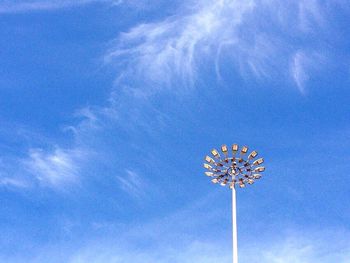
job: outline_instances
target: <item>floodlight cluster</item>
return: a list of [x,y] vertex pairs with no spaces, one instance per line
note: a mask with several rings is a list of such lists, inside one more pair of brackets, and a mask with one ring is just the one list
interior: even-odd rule
[[244,188],[248,184],[253,184],[255,180],[262,178],[261,172],[265,170],[265,166],[259,166],[264,162],[263,158],[255,159],[258,154],[256,150],[252,151],[247,157],[246,155],[248,152],[248,146],[243,146],[239,151],[239,147],[237,144],[233,144],[230,151],[227,145],[221,145],[221,152],[215,149],[211,150],[211,156],[207,155],[205,158],[204,168],[208,169],[205,173],[207,176],[212,177],[212,183],[218,183],[223,186],[228,185],[231,189],[235,187],[235,185],[239,185],[239,187]]

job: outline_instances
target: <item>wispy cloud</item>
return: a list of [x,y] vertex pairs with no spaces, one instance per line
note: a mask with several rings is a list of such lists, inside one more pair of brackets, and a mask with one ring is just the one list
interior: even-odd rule
[[7,147],[1,152],[0,163],[0,185],[7,188],[20,190],[25,188],[29,190],[37,186],[58,189],[62,189],[62,186],[79,183],[81,170],[93,152],[89,147],[85,147],[86,143],[81,143],[85,140],[83,132],[84,129],[93,130],[94,125],[93,115],[87,110],[82,110],[79,114],[79,124],[63,128],[64,141],[59,140],[47,137],[42,134],[35,131],[28,126],[14,125],[4,125],[1,134],[10,141],[16,141],[17,144],[13,144],[13,147]]
[[[120,128],[130,131],[139,130],[155,133],[152,121],[162,122],[167,116],[151,107],[134,101],[134,96],[143,97],[166,90],[176,94],[182,93],[196,87],[197,81],[206,78],[205,70],[211,68],[218,79],[225,79],[226,67],[246,79],[257,78],[273,79],[274,77],[293,82],[301,93],[305,93],[308,80],[317,67],[323,66],[319,61],[324,55],[321,50],[311,51],[295,40],[291,45],[291,38],[299,40],[311,33],[317,34],[317,29],[327,24],[319,1],[286,1],[282,3],[274,0],[251,0],[247,1],[225,0],[188,1],[173,15],[156,22],[142,23],[121,34],[113,43],[106,55],[106,62],[119,64],[116,88],[112,91],[110,101],[104,107],[87,107],[77,111],[76,116],[82,119],[77,125],[66,125],[66,130],[72,131],[74,135],[73,144],[88,149],[95,147],[101,148],[101,144],[95,143],[97,131],[107,127]],[[81,164],[79,160],[82,156],[81,147],[63,147],[58,143],[51,143],[51,150],[55,144],[57,149],[52,151],[40,146],[29,150],[29,156],[24,160],[26,170],[33,174],[36,179],[46,185],[58,185],[64,182],[78,181]],[[100,2],[92,0],[64,1],[38,1],[0,1],[0,12],[17,12],[50,9]],[[137,183],[128,186],[120,176],[119,181],[125,189],[135,189]],[[115,89],[124,89],[127,96],[120,95]],[[122,2],[102,0],[105,2],[118,4]]]
[[306,32],[314,32],[315,26],[316,25],[320,26],[324,26],[326,23],[325,19],[322,14],[322,8],[318,0],[311,0],[307,1],[303,0],[305,1],[299,1],[298,6],[299,7],[298,18],[300,29]]
[[[117,80],[118,87],[125,85],[137,95],[142,96],[162,90],[169,89],[176,93],[183,92],[194,85],[201,75],[200,74],[207,66],[214,65],[217,77],[221,77],[222,68],[230,60],[233,69],[242,76],[250,78],[274,78],[278,76],[286,81],[291,77],[303,81],[304,88],[307,75],[301,68],[301,55],[305,53],[302,41],[291,43],[291,37],[301,40],[312,32],[317,37],[318,29],[324,27],[326,23],[322,9],[318,1],[286,1],[282,3],[274,0],[262,1],[254,0],[244,1],[228,0],[214,1],[208,0],[198,3],[197,1],[191,2],[192,8],[185,7],[178,13],[159,22],[139,24],[119,36],[106,56],[106,61],[115,63],[123,66]],[[288,76],[289,62],[294,59],[296,64],[295,71]],[[303,85],[297,82],[298,89]]]
[[136,251],[120,249],[116,246],[109,246],[105,244],[100,246],[90,247],[83,249],[70,259],[69,263],[82,263],[88,261],[94,263],[117,263],[132,262],[139,263],[143,262],[172,263],[177,263],[181,262],[186,263],[200,262],[202,263],[225,262],[230,262],[230,257],[228,252],[218,248],[218,242],[210,243],[198,241],[194,241],[187,244],[188,245],[180,250],[176,248],[170,248],[166,249],[162,246],[152,251],[146,251],[134,250]]
[[[235,31],[242,21],[242,16],[254,8],[254,1],[248,1],[243,2],[233,1],[218,1],[212,2],[205,1],[205,4],[196,4],[195,10],[185,14],[178,14],[163,21],[155,23],[147,23],[138,25],[126,33],[122,33],[115,45],[106,56],[106,61],[110,62],[114,60],[121,61],[127,61],[126,68],[119,77],[118,83],[132,76],[137,80],[139,80],[152,86],[153,91],[165,88],[170,88],[171,85],[179,81],[183,87],[191,87],[197,76],[198,59],[205,55],[209,56],[213,52],[221,45],[228,43],[236,43]],[[141,92],[147,93],[151,90],[137,90]],[[173,92],[180,92],[182,91],[174,88]]]
[[[140,246],[136,248],[130,243],[128,237],[123,235],[123,238],[113,238],[109,240],[91,242],[77,250],[70,256],[67,262],[74,263],[82,263],[88,261],[94,263],[116,263],[133,262],[137,263],[146,262],[169,263],[176,263],[183,262],[187,263],[198,262],[208,263],[219,262],[228,263],[232,261],[230,241],[216,238],[201,239],[187,233],[177,233],[180,235],[175,238],[170,236],[168,243],[166,238],[159,240],[149,239],[146,247]],[[274,233],[270,233],[268,237],[263,241],[261,239],[239,244],[239,254],[240,262],[259,263],[308,263],[312,262],[329,263],[339,262],[340,263],[347,263],[350,255],[350,250],[348,246],[349,239],[346,236],[342,237],[338,233],[334,235],[329,233],[323,233],[320,229],[319,232],[305,231],[302,234],[297,232],[282,233],[278,236]],[[147,239],[146,237],[140,238],[138,241]],[[160,225],[157,227],[161,228],[164,226]],[[175,226],[174,231],[178,231]],[[256,237],[252,236],[250,237],[256,239]]]
[[328,232],[322,233],[323,229],[317,232],[306,232],[300,233],[297,231],[268,240],[267,244],[259,244],[258,247],[250,247],[244,246],[242,252],[244,262],[281,263],[291,263],[295,262],[306,263],[314,262],[329,263],[336,262],[345,263],[348,261],[350,254],[350,250],[347,244],[350,240],[342,236],[339,230],[332,234]]
[[0,3],[0,13],[18,13],[34,11],[52,10],[83,5],[94,3],[109,3],[112,5],[117,5],[123,2],[120,0],[16,0],[12,1],[6,0],[2,0]]
[[306,59],[305,55],[301,52],[298,52],[293,56],[291,70],[292,71],[292,75],[295,81],[297,86],[302,94],[303,93],[305,92],[305,83],[309,78],[309,76],[305,68]]
[[291,73],[294,80],[300,92],[303,94],[306,92],[305,87],[309,79],[311,74],[317,71],[317,67],[322,67],[324,58],[323,58],[321,54],[318,54],[314,52],[310,52],[306,53],[302,51],[298,51],[292,56],[291,69]]
[[[232,262],[230,245],[221,240],[202,240],[192,237],[184,236],[182,240],[176,240],[179,242],[173,242],[157,244],[155,249],[137,249],[135,252],[131,247],[124,249],[125,239],[123,245],[117,241],[115,245],[107,244],[91,244],[82,249],[72,256],[69,262],[74,263],[90,262],[97,263],[147,262],[168,263],[174,263],[183,262],[187,263],[198,262],[208,263],[217,262]],[[271,233],[271,237],[263,242],[254,242],[250,245],[240,243],[240,262],[259,263],[308,263],[312,262],[329,263],[339,262],[340,263],[347,263],[350,255],[350,250],[347,245],[350,240],[347,238],[341,238],[338,234],[334,236],[327,234],[323,234],[321,229],[319,233],[314,233],[310,232],[299,234],[297,232],[286,234],[282,234],[278,237]]]
[[123,190],[130,195],[139,198],[144,195],[144,193],[146,185],[143,179],[135,172],[127,169],[123,175],[119,175],[118,174],[117,179],[122,190]]
[[25,182],[25,181],[18,178],[4,177],[0,177],[0,186],[9,187],[22,188],[26,188],[30,186]]
[[66,150],[59,148],[57,148],[51,152],[48,152],[41,149],[30,149],[28,158],[23,160],[24,165],[28,172],[32,174],[36,178],[40,184],[57,188],[67,183],[77,182],[78,178],[77,177],[79,171],[79,167],[78,163],[82,157],[82,153],[78,151]]
[[[183,237],[174,239],[170,237],[159,242],[145,238],[138,240],[139,247],[131,244],[129,238],[121,233],[117,233],[114,237],[106,236],[102,239],[96,239],[89,242],[81,242],[82,246],[67,249],[66,253],[62,253],[62,247],[60,257],[57,253],[57,248],[46,247],[33,260],[29,259],[26,262],[57,262],[82,263],[88,262],[95,263],[123,263],[127,262],[142,263],[146,262],[165,263],[191,263],[195,262],[208,263],[220,262],[225,263],[232,262],[231,249],[230,241],[217,238],[200,239],[186,233],[181,233]],[[305,231],[301,233],[294,232],[289,234],[281,233],[278,237],[275,233],[271,233],[269,238],[262,241],[252,241],[248,243],[239,242],[239,260],[243,263],[309,263],[313,262],[326,263],[347,263],[350,256],[350,250],[348,246],[350,241],[345,232],[342,238],[338,233],[334,235],[327,233],[323,233],[322,228],[317,232]],[[5,258],[7,262],[23,262],[20,260],[14,260],[10,258]],[[143,241],[147,244],[142,247]],[[256,239],[256,235],[251,237]],[[117,237],[121,234],[123,237]],[[5,263],[4,258],[1,258]],[[157,226],[161,228],[164,226]]]

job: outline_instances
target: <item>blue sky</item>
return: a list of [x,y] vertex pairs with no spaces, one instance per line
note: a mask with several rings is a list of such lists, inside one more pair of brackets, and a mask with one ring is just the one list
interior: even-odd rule
[[214,147],[232,143],[245,144],[258,151],[265,159],[267,169],[263,178],[252,186],[238,191],[239,255],[241,263],[319,262],[323,263],[350,262],[350,209],[349,205],[350,117],[350,45],[349,38],[350,8],[347,1],[301,1],[249,0],[193,1],[61,0],[0,0],[0,244],[0,262],[126,263],[231,262],[230,190],[212,184],[203,173],[202,159]]

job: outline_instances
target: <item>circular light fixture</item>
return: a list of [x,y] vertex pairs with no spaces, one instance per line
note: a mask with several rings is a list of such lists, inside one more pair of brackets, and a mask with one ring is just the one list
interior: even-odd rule
[[206,156],[204,166],[208,170],[204,173],[208,176],[212,178],[212,183],[218,183],[223,186],[229,186],[232,190],[237,185],[243,189],[247,184],[252,184],[258,179],[262,178],[261,172],[265,171],[265,167],[259,166],[265,161],[261,158],[254,160],[258,155],[257,151],[252,151],[247,157],[248,150],[248,146],[243,146],[239,152],[239,147],[237,144],[233,144],[231,148],[233,153],[231,154],[227,145],[222,145],[221,148],[222,156],[218,150],[214,149],[210,152],[213,157],[209,156]]

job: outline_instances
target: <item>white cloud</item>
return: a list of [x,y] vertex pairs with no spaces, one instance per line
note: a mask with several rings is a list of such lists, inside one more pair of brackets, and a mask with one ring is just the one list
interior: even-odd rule
[[318,0],[302,0],[304,1],[299,1],[299,9],[298,16],[300,29],[306,32],[313,32],[313,31],[315,24],[320,26],[324,26],[325,22]]
[[[130,77],[142,79],[142,82],[153,84],[153,89],[156,90],[160,88],[168,87],[178,81],[186,87],[192,86],[197,74],[198,55],[208,55],[220,46],[226,43],[235,43],[235,31],[237,27],[242,21],[242,16],[254,8],[254,1],[248,1],[241,2],[237,1],[219,1],[207,2],[203,5],[197,5],[195,12],[186,15],[181,14],[168,18],[161,22],[153,23],[141,24],[131,29],[129,32],[121,34],[120,38],[116,42],[116,46],[110,50],[106,57],[106,61],[119,60],[124,57],[128,61],[126,72],[123,72],[119,80]],[[172,90],[176,92],[181,90]]]
[[107,2],[113,5],[117,5],[123,2],[120,0],[64,0],[11,0],[2,0],[0,3],[0,13],[18,13],[34,11],[52,10],[70,7],[88,4],[93,3],[105,3]]
[[64,150],[57,147],[54,151],[50,152],[45,151],[41,149],[32,149],[29,151],[29,155],[27,159],[23,160],[24,165],[29,172],[35,176],[39,183],[45,186],[57,187],[61,187],[67,183],[72,183],[77,182],[78,178],[79,166],[78,162],[80,161],[83,155],[81,151]]
[[[103,243],[90,244],[73,255],[68,262],[73,263],[81,263],[85,262],[100,263],[122,263],[126,262],[143,263],[191,263],[195,262],[208,263],[214,263],[218,262],[227,263],[232,262],[230,246],[229,245],[230,241],[215,240],[215,239],[203,241],[193,238],[186,237],[176,242],[170,239],[164,243],[155,245],[153,249],[134,249],[131,247],[125,247],[126,242],[116,241],[114,245]],[[240,262],[245,263],[309,263],[313,262],[326,263],[347,263],[350,255],[350,250],[348,246],[349,239],[339,237],[326,234],[321,234],[322,230],[318,233],[310,233],[282,235],[276,238],[275,234],[271,239],[260,242],[254,242],[250,244],[240,244],[239,257]]]
[[30,186],[25,182],[25,181],[18,178],[5,177],[1,177],[3,178],[0,178],[0,186],[10,187],[21,188],[26,188]]
[[19,159],[15,158],[15,162],[14,159],[1,157],[0,160],[0,188],[4,188],[14,190],[25,189],[31,187],[30,181],[29,181],[23,176],[18,175],[17,170],[20,165],[17,164],[20,163]]
[[[98,235],[85,235],[78,237],[79,242],[68,241],[62,246],[52,245],[40,246],[31,253],[31,258],[20,253],[13,255],[18,261],[11,258],[2,259],[6,262],[22,262],[24,257],[29,263],[33,262],[106,263],[123,263],[127,262],[140,263],[190,263],[197,262],[206,263],[231,263],[231,240],[229,220],[221,220],[229,213],[214,206],[220,195],[211,194],[193,203],[188,203],[184,208],[168,215],[149,220],[135,220],[121,224],[112,220],[102,224],[94,223],[94,227],[98,226]],[[267,224],[266,228],[257,235],[254,231],[242,233],[239,237],[239,260],[243,263],[309,263],[313,262],[324,263],[347,263],[350,255],[349,241],[349,231],[345,229],[334,228],[327,226],[320,227],[311,225],[305,226],[284,227],[280,225],[273,227],[274,222],[260,222],[262,227]],[[88,232],[92,230],[86,224],[84,232]],[[265,230],[270,228],[271,232]]]
[[[232,262],[231,255],[231,240],[229,222],[221,219],[228,213],[212,205],[218,197],[212,194],[202,199],[189,204],[185,207],[167,216],[157,218],[148,222],[144,221],[114,228],[107,227],[110,236],[104,236],[103,240],[96,240],[87,243],[70,256],[68,262],[73,263],[91,262],[96,263],[122,263],[126,262],[143,263],[186,263],[199,262],[203,263]],[[267,229],[276,230],[268,233],[264,228],[258,236],[254,232],[242,233],[239,237],[239,257],[241,263],[309,263],[313,262],[326,263],[347,263],[350,255],[350,249],[348,245],[350,241],[348,230],[329,227],[304,226],[284,227],[280,225],[272,229],[272,223],[264,222],[268,224]],[[220,231],[216,232],[217,224],[221,224]],[[225,228],[228,234],[222,233]]]
[[[163,89],[171,88],[173,93],[181,93],[192,87],[201,76],[202,66],[206,64],[215,66],[216,75],[220,78],[223,65],[228,66],[227,61],[231,61],[231,67],[244,77],[269,78],[283,77],[287,82],[291,75],[296,80],[298,88],[304,87],[307,74],[301,68],[301,55],[296,55],[304,52],[302,43],[292,45],[290,38],[301,39],[306,37],[311,32],[317,34],[318,30],[326,23],[322,11],[322,6],[316,1],[286,1],[282,3],[274,0],[251,0],[247,1],[227,0],[208,0],[200,2],[196,1],[186,2],[191,8],[186,5],[180,12],[159,22],[139,24],[119,36],[106,56],[106,61],[123,66],[117,80],[118,87],[125,85],[137,96],[146,96]],[[289,76],[289,62],[295,59],[295,70]]]
[[291,69],[290,69],[292,77],[294,80],[300,92],[303,94],[306,92],[305,87],[310,77],[311,76],[309,75],[318,70],[318,67],[322,67],[324,63],[322,55],[314,52],[311,52],[307,53],[300,50],[299,50],[292,56]]
[[307,72],[306,73],[305,64],[306,56],[301,52],[299,51],[293,56],[291,69],[293,78],[295,80],[296,84],[302,94],[303,93],[305,92],[304,87],[305,83],[309,78],[309,76]]
[[325,263],[331,263],[335,262],[344,263],[348,262],[350,255],[350,251],[348,244],[350,241],[347,237],[342,236],[339,231],[332,233],[319,229],[319,231],[314,233],[312,232],[296,232],[281,236],[271,242],[270,240],[265,244],[260,244],[257,246],[251,247],[245,246],[242,251],[244,262],[259,263],[259,262],[264,263],[295,263],[293,262],[304,263],[316,262]]
[[80,251],[69,260],[69,263],[81,263],[85,262],[98,263],[123,263],[128,262],[141,263],[189,263],[198,262],[202,263],[231,262],[228,251],[224,251],[220,248],[218,242],[210,243],[197,241],[193,241],[180,250],[176,247],[164,249],[163,244],[152,251],[143,251],[138,249],[134,251],[131,249],[120,249],[116,246],[106,246],[105,244],[101,246],[89,247]]
[[126,170],[126,171],[123,175],[119,175],[118,174],[117,179],[122,190],[123,190],[128,193],[128,194],[137,198],[144,196],[144,193],[146,185],[144,181],[142,179],[137,173],[130,170]]
[[[84,137],[83,130],[92,130],[94,121],[93,114],[87,110],[83,110],[78,114],[82,119],[78,125],[70,126],[63,129],[67,136],[66,138],[67,146],[63,147],[62,144],[54,140],[34,131],[28,127],[13,125],[5,126],[3,133],[11,140],[16,140],[19,145],[31,145],[31,147],[19,147],[9,150],[0,157],[0,186],[13,190],[30,190],[34,187],[38,186],[43,187],[49,187],[61,190],[63,186],[67,186],[71,184],[76,184],[80,182],[80,175],[86,164],[86,162],[93,154],[92,149],[87,145],[88,139]],[[72,137],[66,132],[73,131]]]
[[[23,257],[29,263],[47,262],[90,263],[177,263],[228,263],[232,262],[231,239],[224,240],[217,238],[216,234],[205,240],[191,235],[190,231],[186,233],[177,233],[182,237],[174,239],[170,236],[156,241],[145,237],[136,241],[136,244],[131,244],[129,238],[121,231],[113,235],[104,235],[103,238],[86,241],[79,240],[79,244],[75,244],[70,247],[61,248],[46,246],[32,259],[24,256],[16,255],[17,261],[10,258],[0,258],[3,262],[23,262]],[[239,243],[239,262],[246,263],[349,263],[350,252],[348,231],[342,231],[342,236],[339,230],[334,234],[320,229],[316,232],[310,231],[282,233],[272,233],[264,238],[252,235],[249,242],[243,241]],[[166,221],[157,227],[161,228],[166,225]],[[172,231],[178,231],[174,227]]]
[[[298,45],[292,46],[287,37],[297,36],[314,31],[325,23],[322,12],[322,6],[316,1],[286,1],[282,3],[274,0],[250,0],[246,1],[228,0],[187,1],[183,8],[174,15],[157,22],[139,24],[119,36],[106,56],[106,61],[122,65],[117,81],[118,87],[126,87],[128,92],[141,97],[168,89],[175,93],[182,93],[194,87],[197,81],[202,77],[202,66],[206,64],[213,68],[218,78],[224,78],[223,65],[232,66],[243,78],[267,78],[280,77],[293,80],[300,91],[305,92],[307,82],[316,67],[320,66],[319,59],[323,55],[316,51],[311,52]],[[162,122],[167,116],[146,105],[140,105],[131,98],[114,91],[108,104],[104,107],[96,107],[84,108],[75,114],[84,119],[76,125],[70,125],[66,129],[74,132],[74,144],[88,149],[101,146],[96,144],[97,132],[106,126],[125,129],[129,131],[142,130],[154,135],[156,132],[152,121]],[[81,155],[80,147],[73,146],[72,148],[59,147],[53,151],[38,150],[32,149],[24,162],[27,170],[34,174],[39,181],[46,185],[56,185],[78,181]],[[94,0],[60,1],[0,1],[0,12],[18,12],[34,10],[59,8],[95,2]],[[125,190],[132,192],[137,188],[137,183],[123,182],[124,178],[118,177]]]

